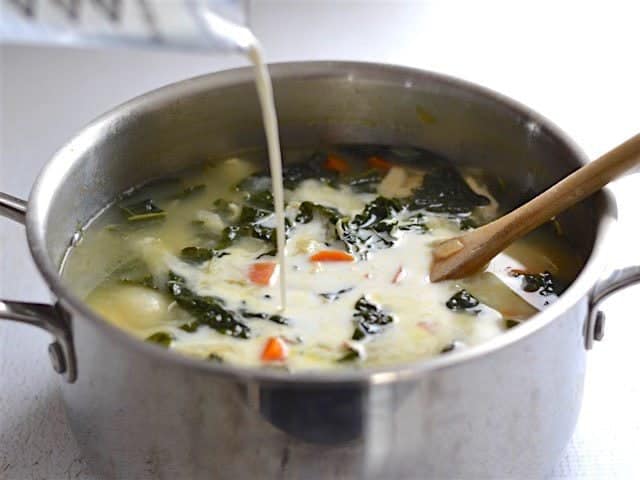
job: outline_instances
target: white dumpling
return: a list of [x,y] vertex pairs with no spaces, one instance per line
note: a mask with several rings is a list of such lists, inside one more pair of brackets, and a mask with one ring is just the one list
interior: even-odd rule
[[162,324],[167,321],[167,314],[170,302],[161,294],[145,287],[132,285],[120,285],[107,288],[100,288],[96,290],[88,297],[87,302],[93,310],[119,326],[128,330],[146,330]]

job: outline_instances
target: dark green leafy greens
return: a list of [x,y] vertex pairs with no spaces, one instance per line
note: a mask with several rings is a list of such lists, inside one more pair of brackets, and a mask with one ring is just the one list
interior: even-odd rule
[[337,360],[339,363],[343,363],[350,362],[360,359],[361,357],[360,351],[354,348],[348,348],[348,349],[347,353],[346,353]]
[[200,325],[201,325],[199,321],[193,321],[180,325],[182,326],[179,326],[180,329],[186,332],[191,333],[196,332]]
[[424,215],[420,213],[417,213],[399,220],[397,228],[403,231],[413,231],[421,233],[425,233],[429,231],[427,221]]
[[377,191],[377,187],[383,178],[383,174],[378,170],[368,170],[358,175],[354,175],[346,178],[344,182],[355,191],[361,193],[374,193]]
[[381,333],[384,327],[394,321],[393,315],[384,311],[381,307],[371,302],[363,295],[355,304],[355,313],[352,315],[356,323],[356,327],[352,336],[352,340],[360,340],[369,335]]
[[440,352],[441,354],[446,353],[448,353],[462,348],[466,345],[462,342],[457,340],[454,340],[454,341],[446,345],[442,348]]
[[[283,179],[283,184],[286,189],[295,189],[304,181],[310,179],[314,179],[331,184],[335,183],[337,176],[336,172],[328,170],[323,166],[327,155],[326,153],[315,153],[308,161],[304,162],[289,164],[284,166],[282,171]],[[271,178],[268,170],[264,170],[251,175],[243,180],[237,185],[236,189],[241,191],[252,192],[262,191],[271,189]]]
[[505,329],[510,329],[520,324],[521,322],[516,320],[510,319],[504,319],[504,325]]
[[245,200],[246,204],[260,210],[268,212],[273,213],[275,209],[273,196],[270,190],[263,190],[265,191],[251,192],[247,192],[245,195]]
[[[238,219],[233,225],[230,225],[223,230],[215,249],[222,250],[232,245],[235,240],[244,237],[249,237],[264,241],[274,249],[276,245],[276,229],[263,224],[272,214],[272,212],[247,205],[243,206]],[[288,236],[290,229],[292,225],[289,219],[285,219],[285,235]]]
[[[275,228],[267,227],[256,222],[248,222],[248,223],[232,225],[224,229],[216,246],[216,250],[222,250],[232,245],[235,240],[244,237],[250,237],[263,241],[272,247],[266,254],[271,255],[275,254],[276,242],[276,232]],[[291,226],[290,220],[285,219],[285,234],[287,237]]]
[[191,246],[183,248],[180,253],[180,259],[185,262],[195,265],[201,264],[214,258],[220,258],[230,253],[226,252],[219,252],[213,249],[200,247]]
[[[426,150],[410,147],[364,146],[355,145],[339,147],[350,156],[359,156],[363,160],[371,155],[380,155],[393,161],[416,163],[427,169],[422,184],[414,190],[411,196],[403,199],[379,197],[366,205],[362,212],[351,218],[343,216],[337,209],[307,201],[300,205],[294,221],[300,224],[308,223],[319,216],[329,224],[327,241],[336,240],[343,242],[350,253],[361,258],[366,258],[371,251],[392,247],[398,240],[400,231],[426,232],[428,228],[424,211],[450,215],[464,229],[476,226],[470,216],[475,207],[489,204],[488,198],[474,192],[457,170],[442,157]],[[264,219],[273,213],[273,200],[269,172],[265,170],[251,175],[240,182],[235,189],[244,193],[245,203],[238,220],[224,230],[217,248],[222,249],[228,247],[239,237],[252,237],[265,241],[275,248],[275,230],[264,225]],[[376,169],[366,170],[361,173],[349,175],[340,175],[325,168],[326,153],[315,153],[308,161],[286,165],[283,171],[283,180],[286,188],[293,189],[305,180],[316,179],[335,187],[341,184],[349,186],[357,192],[375,193],[385,173]]]
[[462,230],[466,230],[473,229],[477,228],[479,225],[477,221],[472,218],[468,216],[456,216],[455,219],[458,223],[458,227]]
[[220,298],[209,296],[200,296],[191,291],[186,285],[186,280],[182,277],[170,271],[167,284],[168,290],[171,296],[177,303],[181,307],[190,314],[198,325],[207,325],[220,333],[238,338],[246,339],[250,337],[251,330],[242,320],[241,316],[237,313],[224,307],[225,302]]
[[[475,207],[489,205],[489,199],[473,191],[459,172],[445,157],[429,150],[408,146],[362,145],[346,145],[341,147],[344,152],[363,158],[378,156],[387,160],[391,163],[412,164],[426,170],[422,184],[414,190],[408,205],[410,210],[424,210],[435,213],[443,213],[455,215],[472,212]],[[373,178],[371,183],[375,188],[382,179],[373,177],[375,172],[370,172]]]
[[298,212],[294,220],[298,223],[306,224],[310,222],[314,219],[315,214],[318,214],[330,223],[334,225],[342,216],[336,208],[330,207],[308,201],[305,201],[300,204]]
[[164,347],[167,348],[169,347],[171,343],[175,338],[174,336],[168,333],[160,331],[162,332],[157,332],[151,335],[144,340],[151,343],[155,343]]
[[[264,190],[245,191],[245,204],[241,208],[235,204],[219,199],[214,204],[214,209],[225,221],[233,223],[223,230],[216,246],[217,251],[230,247],[237,239],[244,237],[251,237],[265,242],[271,246],[269,254],[276,249],[276,229],[263,224],[273,215],[274,210],[273,197],[270,191]],[[285,235],[287,235],[292,225],[290,219],[285,219]]]
[[424,232],[428,230],[424,217],[421,213],[410,214],[401,200],[378,197],[366,205],[361,213],[357,214],[351,219],[340,218],[336,224],[336,235],[346,246],[350,253],[361,258],[366,258],[371,251],[388,248],[394,245],[399,239],[398,230],[415,230]]
[[250,206],[246,205],[242,207],[238,220],[238,224],[250,224],[255,223],[270,216],[274,212]]
[[347,288],[341,289],[335,292],[319,293],[319,297],[320,296],[324,298],[330,302],[332,302],[336,300],[341,296],[353,290],[355,288],[353,287],[349,287]]
[[421,186],[414,190],[410,206],[411,209],[422,209],[436,213],[458,214],[471,212],[475,207],[489,205],[489,199],[474,192],[467,184],[459,173],[452,166],[441,166],[428,171]]
[[516,270],[511,271],[512,276],[521,278],[521,289],[529,293],[537,292],[543,296],[557,295],[558,290],[553,277],[551,273],[547,271],[541,273],[535,274],[528,273]]
[[462,289],[452,296],[446,303],[447,308],[454,311],[463,311],[471,313],[478,313],[479,309],[477,308],[480,304],[479,300],[469,293],[466,289]]
[[120,283],[131,285],[137,285],[155,289],[154,279],[146,263],[139,258],[135,258],[119,266],[110,276]]
[[245,310],[240,310],[239,312],[244,318],[251,319],[258,319],[265,320],[282,325],[288,325],[291,323],[288,319],[277,314],[270,314],[263,312],[252,312]]
[[206,325],[223,334],[245,339],[250,337],[250,328],[243,320],[248,319],[259,319],[273,322],[282,325],[290,325],[290,320],[278,314],[270,314],[262,312],[253,312],[243,309],[236,311],[226,308],[224,300],[216,297],[195,295],[186,285],[186,280],[173,272],[169,272],[168,288],[170,294],[180,307],[190,313],[194,320],[183,324],[178,328],[190,333],[194,332],[202,325]]
[[213,204],[213,211],[219,215],[225,222],[231,222],[236,220],[241,210],[241,208],[237,203],[229,201],[225,199],[220,198],[215,200]]
[[211,361],[215,363],[224,363],[224,361],[223,357],[216,353],[211,353],[207,356],[207,360]]
[[136,221],[157,220],[166,216],[166,212],[155,205],[153,201],[149,199],[147,199],[133,203],[124,203],[119,206],[125,215],[128,221],[132,222]]

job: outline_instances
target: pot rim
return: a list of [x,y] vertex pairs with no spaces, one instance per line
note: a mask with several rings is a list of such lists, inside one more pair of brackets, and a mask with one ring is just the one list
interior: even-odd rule
[[[379,384],[411,379],[432,371],[454,367],[500,350],[518,342],[542,329],[590,293],[603,270],[602,253],[605,235],[616,219],[616,206],[614,198],[606,188],[600,194],[603,210],[598,221],[593,249],[583,268],[571,285],[554,304],[522,324],[478,345],[445,355],[421,359],[408,363],[368,369],[285,372],[262,368],[210,363],[144,342],[112,324],[95,313],[62,282],[58,266],[47,256],[45,227],[50,201],[71,166],[80,160],[79,152],[86,150],[87,138],[92,138],[107,125],[115,124],[125,111],[130,115],[143,112],[153,107],[157,101],[180,97],[185,93],[214,90],[221,87],[249,82],[253,83],[253,67],[241,67],[198,76],[161,87],[127,101],[102,115],[87,125],[48,161],[38,176],[30,194],[26,219],[27,242],[37,267],[53,294],[85,321],[90,321],[103,333],[124,347],[136,349],[158,361],[240,381],[258,381],[264,383],[293,383],[310,386],[331,383]],[[535,123],[541,130],[563,143],[582,164],[586,163],[589,157],[555,124],[523,104],[487,88],[447,75],[403,66],[365,62],[337,61],[303,61],[268,64],[274,83],[280,79],[293,78],[348,78],[354,74],[365,76],[371,71],[371,78],[396,80],[404,76],[406,85],[419,85],[418,80],[451,86],[488,99]]]

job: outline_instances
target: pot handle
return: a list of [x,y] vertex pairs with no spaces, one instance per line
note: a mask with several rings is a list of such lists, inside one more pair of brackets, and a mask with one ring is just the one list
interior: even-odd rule
[[588,317],[585,326],[585,345],[586,349],[592,349],[594,340],[600,341],[604,336],[604,329],[605,317],[603,312],[598,308],[601,302],[611,295],[624,288],[640,282],[640,266],[632,266],[613,271],[608,277],[597,282],[591,293]]
[[25,224],[27,208],[27,202],[7,194],[0,192],[0,215],[15,221],[24,225]]
[[[49,356],[55,371],[64,376],[68,383],[72,383],[76,380],[77,374],[76,362],[69,316],[58,303],[54,305],[35,303],[0,300],[0,319],[11,320],[32,325],[44,329],[53,335],[55,339],[48,347]],[[0,215],[25,225],[27,202],[0,192]]]

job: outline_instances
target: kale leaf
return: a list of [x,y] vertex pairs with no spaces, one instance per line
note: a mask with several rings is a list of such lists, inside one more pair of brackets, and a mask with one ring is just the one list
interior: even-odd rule
[[295,218],[296,222],[304,224],[311,222],[314,217],[314,213],[318,213],[330,223],[334,225],[342,216],[336,208],[326,206],[308,201],[304,201],[300,204],[298,212]]
[[225,222],[235,221],[237,217],[241,211],[241,207],[235,203],[222,198],[219,198],[213,202],[213,209]]
[[200,325],[207,325],[220,333],[238,338],[246,339],[250,337],[251,330],[242,320],[239,314],[224,307],[224,302],[222,299],[210,296],[200,296],[191,291],[186,285],[186,279],[170,271],[167,284],[169,293],[179,306],[193,316],[196,322]]
[[152,343],[155,343],[168,349],[172,341],[176,338],[174,336],[168,333],[160,331],[162,332],[157,332],[147,337],[145,341]]
[[191,333],[196,332],[200,325],[201,324],[197,321],[193,321],[184,324],[178,327],[180,329],[186,332]]
[[402,201],[394,198],[378,197],[365,206],[362,212],[356,215],[351,219],[339,219],[336,225],[336,235],[346,246],[350,253],[365,259],[370,251],[392,247],[398,241],[398,230],[411,230],[424,232],[428,230],[424,217],[421,213],[410,215]]
[[[328,154],[319,152],[312,155],[308,161],[285,165],[282,170],[283,184],[286,189],[295,189],[304,181],[310,179],[314,179],[331,184],[335,184],[337,176],[336,172],[328,170],[323,166]],[[236,187],[237,190],[252,193],[267,190],[271,190],[271,178],[268,170],[263,170],[247,177],[240,182]]]
[[223,357],[216,353],[211,353],[207,356],[207,360],[211,361],[215,363],[224,363],[224,361]]
[[245,318],[251,318],[265,320],[282,325],[290,325],[290,320],[277,314],[270,314],[263,312],[252,312],[245,310],[240,310],[239,313]]
[[273,196],[270,190],[264,190],[246,194],[245,202],[249,205],[257,209],[268,212],[273,213],[275,209]]
[[459,214],[472,212],[475,207],[489,205],[489,199],[482,195],[478,194],[471,189],[459,172],[445,161],[438,161],[428,167],[421,186],[414,190],[410,200],[409,209],[414,210],[423,209],[430,212],[439,213]]
[[243,237],[250,237],[264,241],[275,248],[276,244],[276,229],[271,227],[266,227],[257,223],[247,223],[245,224],[232,225],[224,229],[216,247],[217,250],[221,250],[228,247],[237,239]]
[[203,263],[214,258],[220,258],[230,253],[226,252],[219,252],[215,250],[210,248],[205,248],[192,246],[183,248],[180,253],[180,259],[185,262],[191,264],[195,265]]
[[354,349],[348,349],[347,353],[346,353],[341,357],[337,360],[337,362],[342,363],[351,362],[359,359],[360,357],[360,353],[358,350]]
[[364,295],[356,302],[355,307],[356,312],[352,315],[356,323],[356,328],[352,336],[352,340],[360,340],[369,335],[381,333],[384,326],[394,322],[394,317],[380,308],[381,307],[367,300]]
[[136,285],[156,289],[153,277],[146,263],[139,258],[135,258],[119,266],[110,276],[118,281],[118,282],[129,285]]
[[545,296],[555,295],[559,292],[551,273],[547,271],[536,274],[532,274],[516,270],[511,271],[512,276],[521,278],[521,289],[527,292],[538,292],[540,295]]
[[480,304],[479,300],[469,293],[466,289],[462,289],[452,296],[446,303],[446,307],[453,311],[464,311],[472,313],[477,313],[480,311],[477,308]]
[[378,185],[383,180],[383,175],[379,170],[371,169],[373,170],[368,170],[359,175],[351,176],[345,179],[347,185],[348,185],[355,191],[361,193],[376,193]]
[[421,148],[406,146],[401,147],[380,145],[373,150],[369,149],[366,156],[377,155],[402,164],[410,163],[424,169],[425,173],[422,184],[412,192],[409,206],[410,210],[424,210],[435,213],[459,214],[472,212],[475,207],[482,206],[489,204],[489,199],[473,191],[459,172],[445,157],[434,152]]
[[504,324],[504,328],[506,329],[510,329],[516,326],[520,325],[521,322],[517,320],[509,319],[505,319],[503,320]]
[[283,168],[283,183],[285,188],[290,189],[294,189],[302,182],[309,179],[315,179],[328,184],[334,184],[338,176],[336,172],[323,168],[327,158],[327,152],[315,152],[308,161],[288,165]]
[[[246,203],[241,208],[221,199],[217,200],[214,206],[227,221],[233,221],[232,225],[227,226],[222,232],[216,246],[216,250],[222,250],[228,247],[236,240],[242,237],[250,237],[264,241],[275,248],[276,244],[276,229],[263,224],[273,213],[274,208],[272,195],[270,191],[259,191],[251,193],[246,193]],[[289,233],[291,226],[291,221],[285,217],[285,236]],[[239,210],[238,218],[233,218],[234,210]]]
[[125,215],[128,221],[133,222],[138,221],[155,220],[166,217],[166,212],[155,205],[153,201],[149,199],[146,199],[138,202],[118,205]]
[[338,299],[342,295],[351,291],[355,288],[353,287],[349,287],[347,288],[341,289],[335,292],[319,293],[319,297],[320,296],[324,298],[330,302],[332,302]]
[[440,353],[448,353],[462,348],[466,346],[463,342],[456,340],[454,340],[454,341],[446,345],[441,349]]

